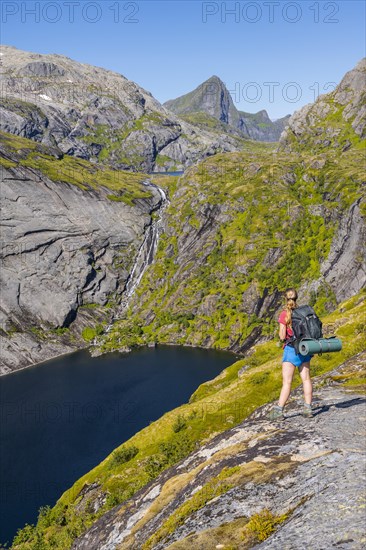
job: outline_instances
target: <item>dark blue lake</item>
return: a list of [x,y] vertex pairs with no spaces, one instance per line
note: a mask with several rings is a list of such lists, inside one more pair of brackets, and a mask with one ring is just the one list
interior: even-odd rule
[[53,505],[61,495],[76,480],[99,463],[116,447],[166,412],[185,402],[201,383],[213,378],[234,361],[236,356],[223,352],[191,348],[163,346],[155,349],[141,348],[127,355],[113,354],[93,358],[85,351],[62,357],[0,378],[1,416],[1,512],[0,543],[10,542],[19,527],[36,522],[39,506]]

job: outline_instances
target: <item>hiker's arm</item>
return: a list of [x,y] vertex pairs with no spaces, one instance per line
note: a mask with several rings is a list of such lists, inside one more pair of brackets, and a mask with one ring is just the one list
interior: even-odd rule
[[280,323],[279,333],[279,337],[281,341],[285,341],[286,337],[286,325]]

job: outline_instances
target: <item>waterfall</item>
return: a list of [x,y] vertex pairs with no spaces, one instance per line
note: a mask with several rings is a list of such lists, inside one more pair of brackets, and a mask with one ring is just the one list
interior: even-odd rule
[[124,298],[121,303],[123,311],[128,304],[129,299],[134,293],[139,284],[146,269],[153,261],[157,248],[159,238],[162,228],[162,214],[168,203],[168,202],[165,192],[159,187],[154,184],[149,183],[145,183],[145,185],[154,186],[160,193],[162,201],[159,211],[159,217],[149,225],[145,233],[144,239],[140,247],[134,264],[131,272],[127,280],[124,294]]
[[[143,241],[139,248],[133,267],[127,281],[121,302],[113,321],[120,318],[128,306],[129,301],[139,284],[148,266],[153,262],[156,252],[160,235],[162,231],[162,216],[165,209],[169,203],[169,201],[164,190],[149,181],[142,182],[147,186],[154,186],[158,191],[162,199],[158,210],[159,214],[157,218],[147,227]],[[112,329],[113,322],[105,330],[106,334]]]

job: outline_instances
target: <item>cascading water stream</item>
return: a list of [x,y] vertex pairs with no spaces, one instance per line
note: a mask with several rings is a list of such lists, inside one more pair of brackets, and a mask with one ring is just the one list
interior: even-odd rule
[[[142,184],[152,186],[156,188],[159,192],[162,200],[158,210],[159,216],[147,227],[143,241],[139,249],[131,272],[127,280],[123,296],[116,315],[113,320],[119,319],[127,308],[130,300],[139,284],[144,273],[149,265],[153,262],[157,248],[159,239],[162,229],[162,215],[169,202],[165,191],[158,186],[148,181]],[[113,325],[113,321],[106,329],[106,334],[110,331]]]
[[126,300],[131,297],[138,286],[146,269],[152,262],[155,256],[162,225],[162,214],[167,205],[168,201],[165,192],[159,187],[154,185],[159,192],[162,198],[162,202],[159,208],[159,217],[149,225],[142,243],[132,270],[126,284],[125,295]]

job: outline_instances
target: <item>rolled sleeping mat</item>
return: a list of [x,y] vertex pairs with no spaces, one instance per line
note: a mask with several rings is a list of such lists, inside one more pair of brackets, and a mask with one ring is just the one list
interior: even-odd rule
[[305,339],[301,340],[299,346],[299,351],[302,356],[311,355],[319,353],[323,353],[336,352],[342,350],[342,341],[338,338],[333,337],[331,338],[325,338],[317,340],[311,339]]

